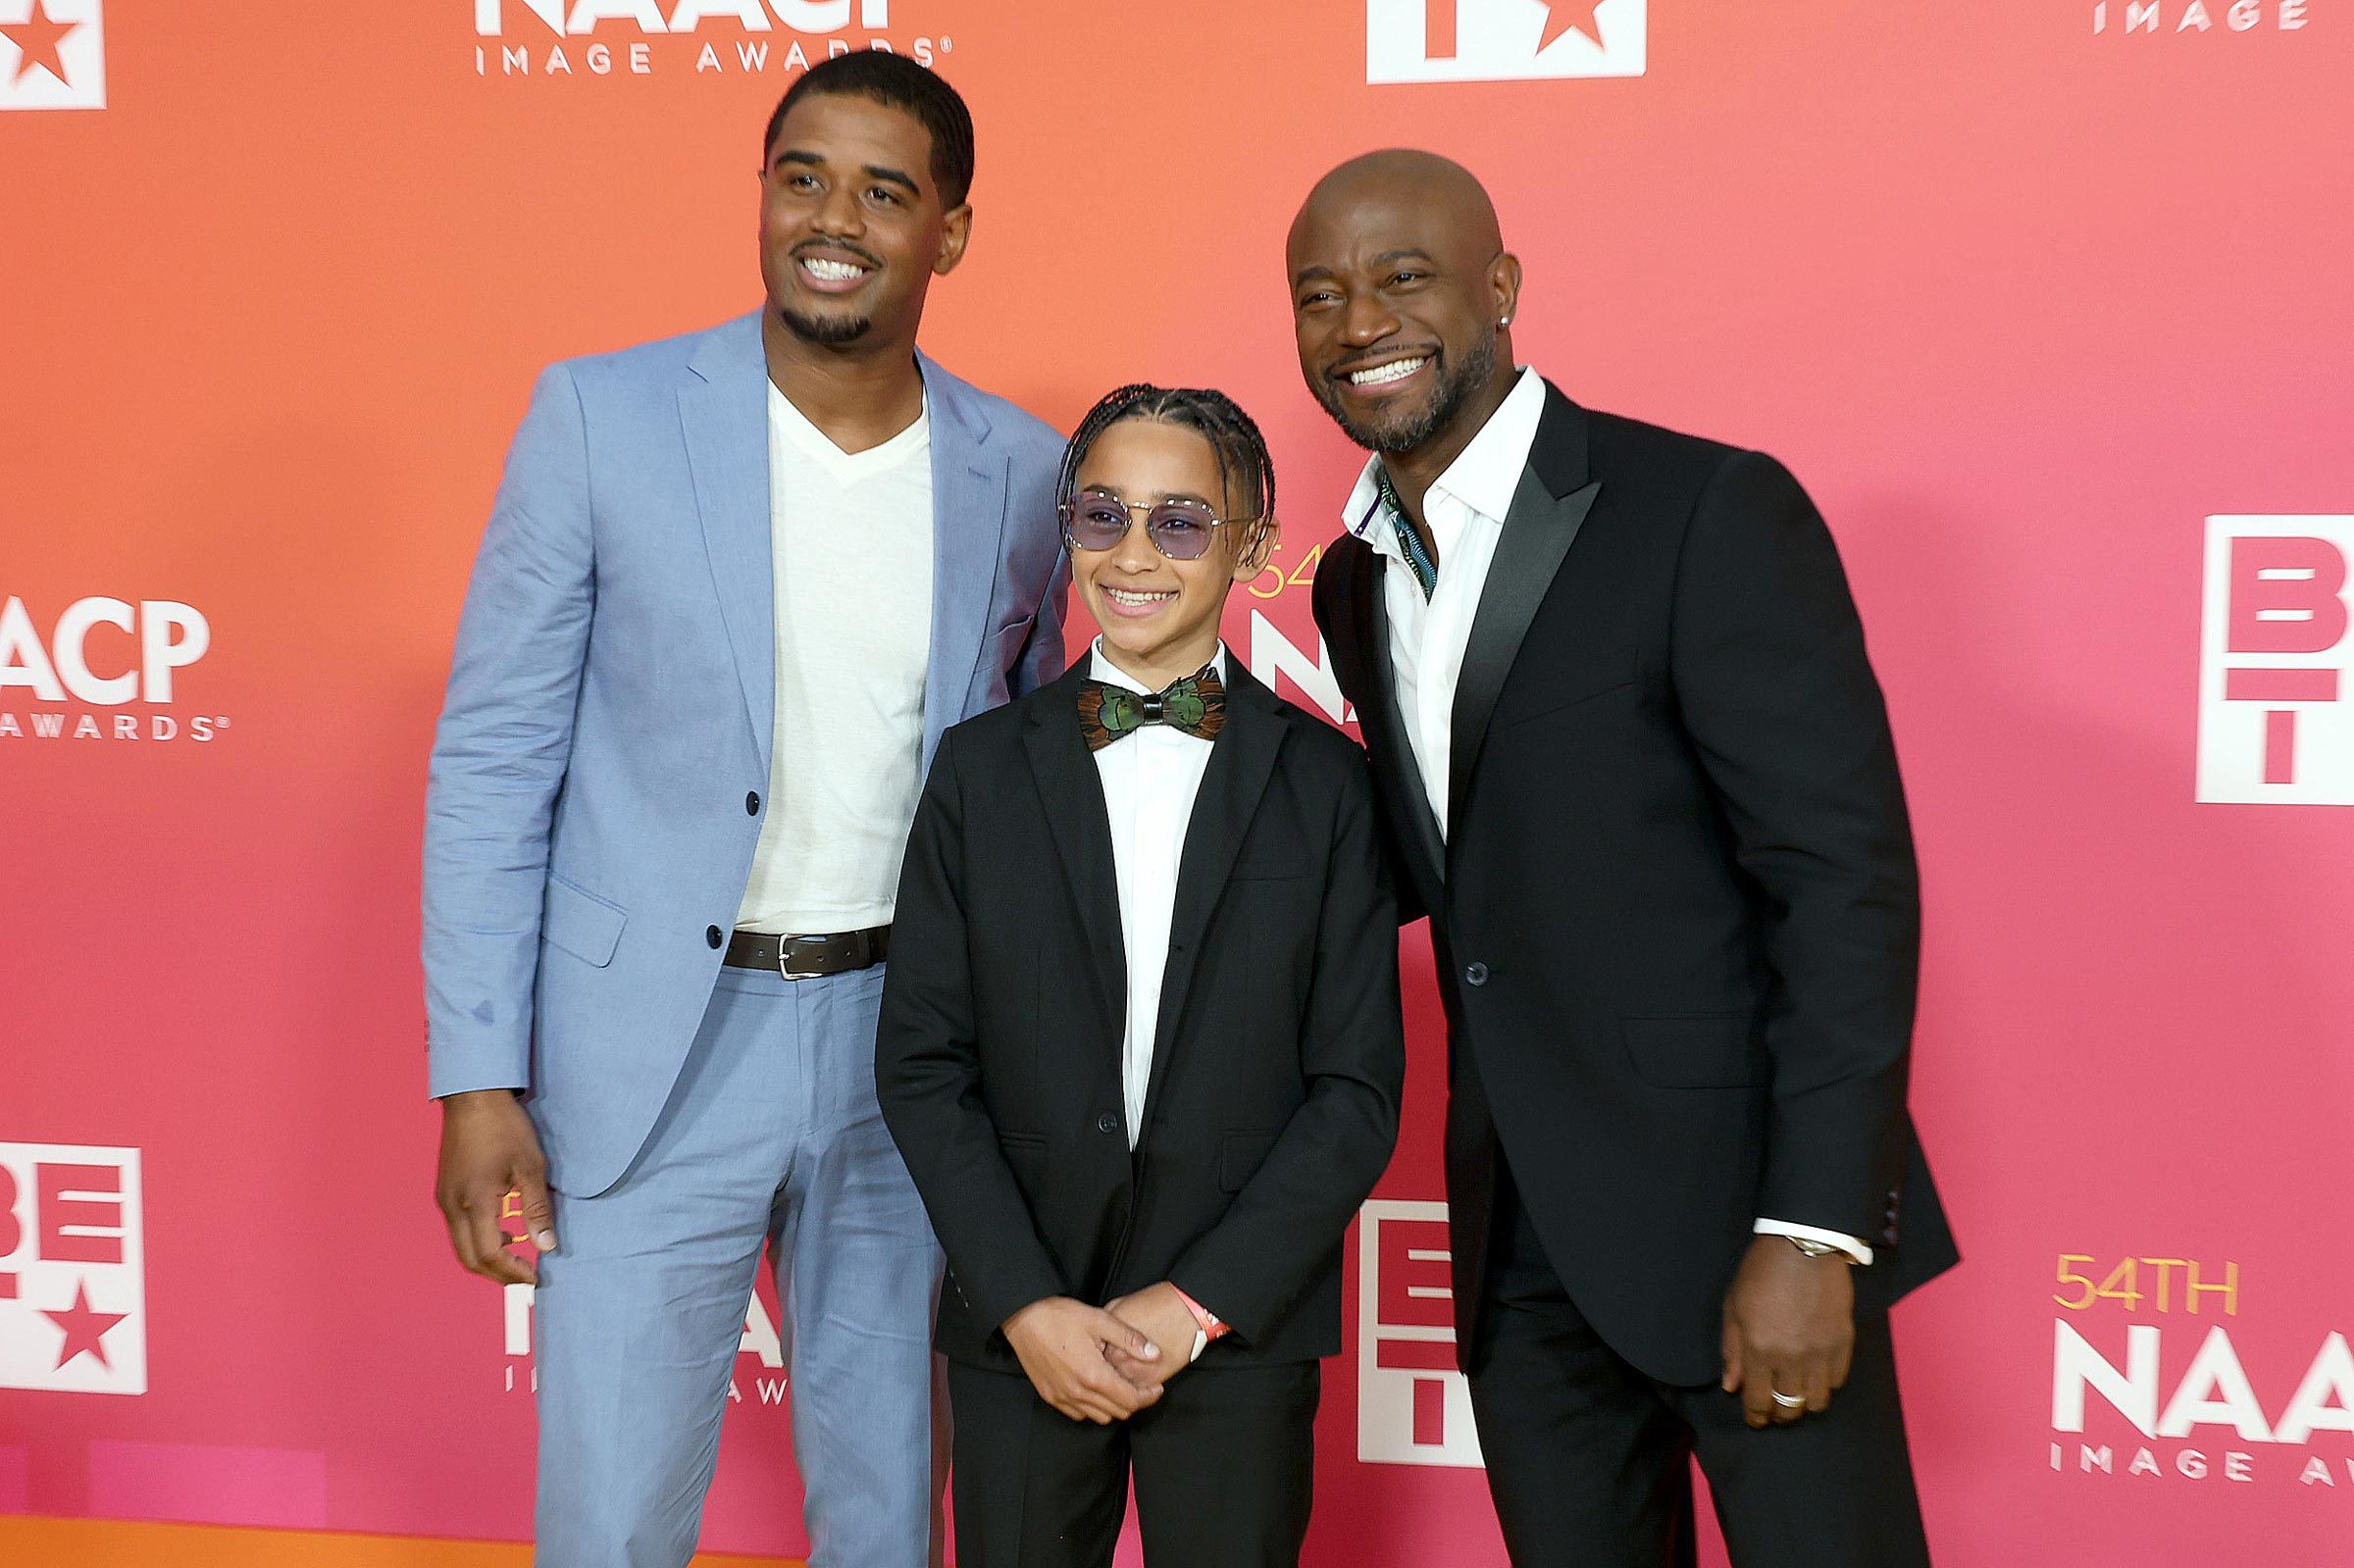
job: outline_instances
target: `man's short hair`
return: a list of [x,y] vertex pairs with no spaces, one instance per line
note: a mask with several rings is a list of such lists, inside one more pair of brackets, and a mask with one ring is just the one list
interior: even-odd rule
[[909,113],[927,128],[931,142],[930,170],[946,209],[963,205],[969,194],[974,173],[974,129],[969,110],[957,92],[940,75],[904,56],[876,48],[837,55],[808,68],[784,94],[768,123],[761,155],[765,166],[788,111],[803,97],[827,94],[862,97]]

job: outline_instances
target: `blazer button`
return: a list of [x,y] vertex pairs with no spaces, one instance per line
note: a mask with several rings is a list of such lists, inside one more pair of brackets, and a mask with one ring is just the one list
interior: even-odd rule
[[756,816],[760,808],[760,795],[756,792],[747,792],[745,799],[745,808],[748,815]]
[[723,937],[720,928],[715,925],[707,927],[706,939],[708,946],[715,950],[723,945]]
[[1121,1119],[1114,1114],[1106,1112],[1099,1116],[1096,1125],[1099,1132],[1105,1135],[1112,1135],[1121,1129]]
[[1483,962],[1473,961],[1465,966],[1462,972],[1462,978],[1466,984],[1475,987],[1484,986],[1489,978],[1489,969]]

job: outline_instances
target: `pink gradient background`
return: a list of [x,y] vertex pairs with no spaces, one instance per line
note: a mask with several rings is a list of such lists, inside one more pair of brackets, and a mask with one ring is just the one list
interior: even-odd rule
[[[1280,240],[1305,185],[1348,153],[1407,141],[1460,156],[1489,182],[1529,277],[1518,349],[1582,401],[1773,450],[1811,485],[1845,548],[1905,759],[1928,893],[1928,945],[1914,1102],[1970,1261],[1899,1311],[1917,1465],[1941,1564],[2335,1562],[2354,1540],[2354,1438],[2318,1434],[2339,1485],[2298,1486],[2298,1451],[2198,1436],[2259,1454],[2256,1483],[2087,1476],[2049,1468],[2052,1319],[2065,1316],[2121,1365],[2128,1323],[2163,1324],[2168,1393],[2211,1320],[2052,1305],[2058,1254],[2164,1255],[2241,1265],[2233,1341],[2273,1418],[2354,1294],[2346,1237],[2354,810],[2192,804],[2202,519],[2211,512],[2354,512],[2352,11],[2317,0],[2301,31],[2097,36],[2079,0],[1740,6],[1651,0],[1650,74],[1639,79],[1367,88],[1361,5],[1332,0],[1206,14],[1198,7],[897,0],[891,33],[955,37],[941,66],[973,102],[982,137],[971,260],[937,289],[927,344],[943,361],[1065,427],[1105,387],[1135,378],[1223,385],[1260,416],[1282,462],[1287,570],[1326,535],[1358,461],[1301,388],[1288,338]],[[505,444],[540,363],[708,324],[753,303],[753,149],[783,78],[696,77],[674,40],[650,78],[478,79],[465,8],[172,8],[114,6],[105,114],[0,114],[13,243],[0,250],[0,586],[46,624],[85,594],[190,601],[214,634],[171,712],[232,718],[211,744],[0,740],[3,1139],[135,1145],[144,1150],[150,1392],[136,1399],[0,1391],[0,1510],[133,1515],[184,1494],[221,1520],[500,1539],[528,1533],[533,1425],[491,1289],[458,1273],[433,1209],[415,914],[423,765],[463,581]],[[1476,1472],[1357,1464],[1353,1355],[1328,1366],[1312,1564],[1504,1561]],[[751,1402],[748,1356],[704,1536],[714,1550],[802,1550],[786,1418]],[[1440,1041],[1420,936],[1408,934],[1414,1108],[1383,1197],[1439,1197]],[[1249,606],[1311,648],[1305,589],[1291,588]],[[2087,1442],[2138,1442],[2097,1399]],[[256,1450],[287,1456],[289,1483],[252,1484]]]

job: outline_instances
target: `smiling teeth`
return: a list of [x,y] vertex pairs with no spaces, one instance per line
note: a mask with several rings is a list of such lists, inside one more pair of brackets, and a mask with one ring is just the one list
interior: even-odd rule
[[1367,370],[1352,373],[1348,379],[1356,385],[1366,386],[1384,384],[1401,379],[1418,370],[1427,362],[1427,357],[1417,357],[1393,362]]
[[833,281],[848,280],[864,276],[866,269],[845,263],[820,258],[807,258],[801,263],[813,276],[822,280]]
[[1106,587],[1104,591],[1114,602],[1134,606],[1139,606],[1160,601],[1174,596],[1173,591],[1167,590],[1142,592]]

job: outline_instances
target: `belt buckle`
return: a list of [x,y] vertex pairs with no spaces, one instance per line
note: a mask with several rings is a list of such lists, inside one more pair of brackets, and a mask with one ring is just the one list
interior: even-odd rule
[[821,970],[796,971],[791,965],[789,956],[793,949],[793,944],[805,938],[797,936],[780,937],[779,960],[779,971],[783,979],[790,982],[805,981],[824,977],[825,972]]

